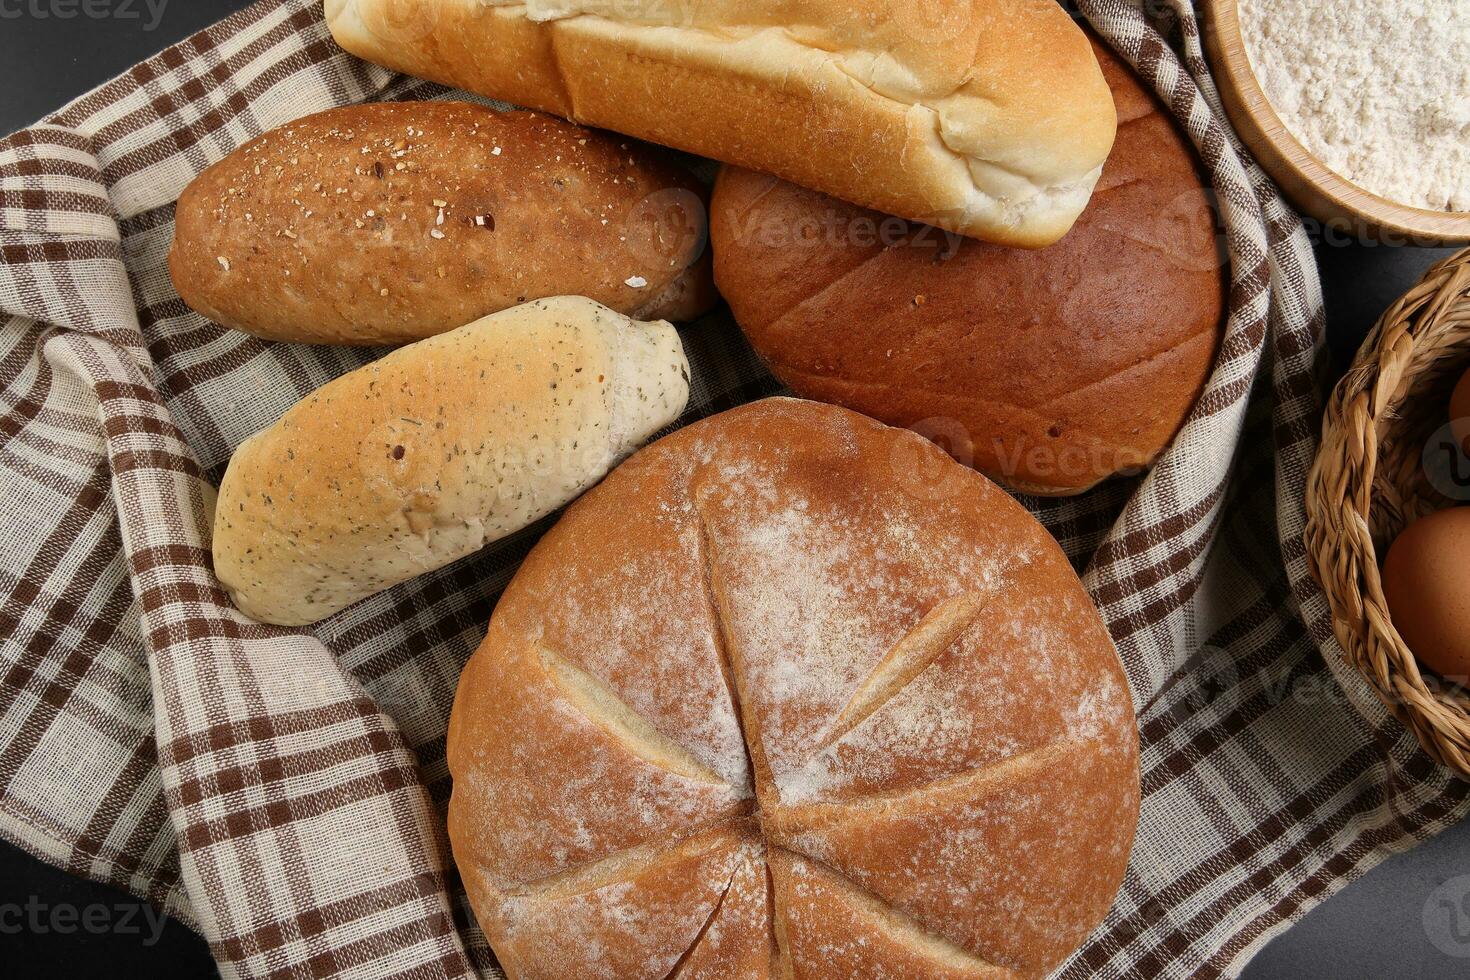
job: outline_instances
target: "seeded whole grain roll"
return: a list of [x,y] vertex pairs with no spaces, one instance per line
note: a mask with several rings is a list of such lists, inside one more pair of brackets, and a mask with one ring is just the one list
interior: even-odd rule
[[461,101],[359,104],[308,116],[251,141],[201,174],[180,196],[169,266],[176,289],[190,307],[219,323],[273,340],[358,345],[406,343],[449,330],[532,299],[581,294],[636,319],[692,319],[715,302],[705,248],[705,187],[657,149],[537,113],[499,111]]
[[242,612],[265,623],[292,626],[313,623],[367,596],[463,557],[572,501],[649,436],[680,416],[689,394],[688,365],[677,333],[668,322],[639,323],[579,296],[534,301],[397,350],[327,384],[295,405],[275,425],[245,441],[233,454],[219,491],[213,542],[214,569]]
[[1127,866],[1139,808],[1138,739],[1127,682],[1102,621],[1056,542],[1004,491],[920,437],[830,405],[776,398],[737,408],[682,429],[634,455],[570,508],[532,551],[497,605],[485,641],[462,673],[446,744],[454,785],[448,820],[455,859],[480,923],[512,979],[899,978],[1040,978],[1079,946],[1108,910]]
[[945,446],[956,458],[1019,490],[1046,495],[1077,494],[1116,474],[1136,472],[1150,465],[1177,434],[1204,387],[1223,333],[1225,276],[1212,199],[1191,147],[1168,113],[1117,58],[1099,44],[1096,49],[1121,119],[1117,140],[1089,205],[1066,238],[1033,252],[982,243],[863,209],[753,171],[726,168],[715,183],[710,226],[717,284],[748,339],[776,376],[798,394],[848,407],[893,425],[914,428]]

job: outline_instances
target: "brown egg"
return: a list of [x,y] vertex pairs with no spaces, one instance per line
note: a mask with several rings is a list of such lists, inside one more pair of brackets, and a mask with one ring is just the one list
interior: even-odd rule
[[1454,427],[1453,431],[1468,455],[1470,452],[1470,372],[1468,370],[1455,389],[1450,402],[1450,418]]
[[1441,511],[1412,523],[1393,544],[1383,567],[1383,587],[1395,627],[1421,663],[1447,679],[1470,687],[1470,506]]

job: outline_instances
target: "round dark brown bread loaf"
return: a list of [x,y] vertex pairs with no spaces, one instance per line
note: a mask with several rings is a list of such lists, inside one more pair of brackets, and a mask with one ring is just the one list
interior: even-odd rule
[[1076,948],[1107,912],[1127,864],[1139,806],[1137,735],[1127,683],[1102,622],[1056,542],[1005,492],[921,438],[833,406],[778,398],[745,406],[683,429],[637,454],[569,509],[532,552],[497,606],[485,641],[463,672],[448,732],[448,760],[455,780],[448,824],[455,857],[479,920],[511,978],[1039,978]]
[[1087,210],[1065,239],[1037,252],[986,244],[869,211],[764,175],[728,167],[717,181],[710,217],[717,283],[750,341],[777,376],[798,394],[843,405],[894,425],[914,428],[944,445],[955,457],[1018,489],[1055,496],[1080,492],[1108,477],[1149,465],[1177,433],[1206,381],[1221,334],[1224,282],[1212,206],[1189,145],[1160,105],[1117,59],[1098,45],[1098,56],[1118,107],[1120,127],[1115,147]]

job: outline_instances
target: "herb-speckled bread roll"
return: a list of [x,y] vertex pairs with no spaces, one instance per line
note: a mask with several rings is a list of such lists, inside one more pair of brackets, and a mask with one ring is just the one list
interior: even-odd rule
[[190,307],[218,322],[270,340],[357,345],[405,343],[450,330],[494,312],[547,296],[584,295],[637,319],[693,319],[716,301],[704,248],[705,187],[659,150],[538,113],[501,111],[463,102],[361,104],[318,113],[264,134],[205,171],[180,196],[169,266],[176,289]]
[[243,613],[277,625],[303,625],[317,621],[371,594],[461,558],[564,505],[602,477],[612,465],[682,412],[688,397],[688,367],[677,332],[667,322],[636,322],[583,297],[559,297],[528,303],[401,349],[322,387],[287,412],[275,425],[245,441],[234,454],[220,488],[213,544],[215,570]]
[[455,859],[480,923],[511,980],[754,980],[758,978],[1016,980],[1042,977],[1076,948],[1107,913],[1127,864],[1139,808],[1138,742],[1128,684],[1101,619],[1055,540],[1004,491],[920,437],[830,405],[776,398],[740,407],[682,429],[637,454],[571,507],[531,552],[495,609],[485,641],[461,674],[446,746],[454,784],[448,823]]

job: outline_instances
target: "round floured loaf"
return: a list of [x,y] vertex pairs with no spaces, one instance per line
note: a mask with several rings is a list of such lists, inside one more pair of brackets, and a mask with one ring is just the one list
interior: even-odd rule
[[798,395],[835,403],[935,438],[961,460],[1020,490],[1047,495],[1076,494],[1111,476],[1150,466],[1178,432],[1205,387],[1223,331],[1225,280],[1211,199],[1188,142],[1165,110],[1118,59],[1100,45],[1096,49],[1122,121],[1116,144],[1088,208],[1065,239],[1040,251],[1024,251],[963,239],[862,209],[762,174],[726,167],[716,184],[710,222],[716,280],[744,332],[773,372]]
[[327,384],[291,408],[276,424],[246,440],[234,453],[219,490],[213,541],[214,570],[242,612],[263,622],[292,626],[313,623],[369,595],[459,559],[561,507],[603,476],[609,468],[682,412],[689,394],[688,366],[678,334],[670,323],[634,321],[583,297],[555,297],[518,306],[396,351]]
[[1100,618],[1055,541],[1002,490],[915,435],[831,406],[779,398],[745,406],[681,430],[637,454],[571,508],[533,551],[497,606],[486,640],[462,673],[446,747],[455,782],[448,821],[455,857],[481,924],[511,978],[1039,977],[1076,948],[1107,912],[1128,862],[1139,805],[1137,737],[1127,682]]

